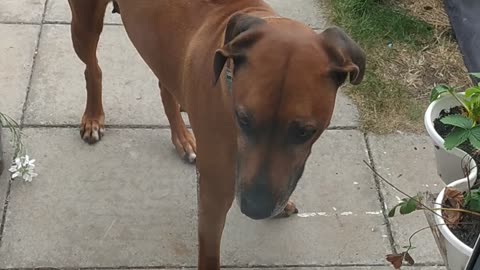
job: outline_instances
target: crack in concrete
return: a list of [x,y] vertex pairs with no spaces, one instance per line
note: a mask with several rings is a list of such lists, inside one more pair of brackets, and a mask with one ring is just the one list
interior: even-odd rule
[[[382,211],[386,228],[387,228],[388,238],[389,240],[392,253],[396,253],[397,252],[393,235],[393,230],[392,230],[390,222],[388,218],[388,212],[386,208],[385,199],[381,190],[381,185],[380,181],[377,176],[377,175],[372,172],[372,173],[374,179],[378,197]],[[364,137],[365,143],[367,150],[369,162],[373,169],[376,171],[376,167],[375,163],[368,138],[367,133],[364,133]]]

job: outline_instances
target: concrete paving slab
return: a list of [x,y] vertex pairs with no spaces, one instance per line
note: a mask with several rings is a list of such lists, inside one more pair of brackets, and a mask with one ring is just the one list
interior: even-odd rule
[[[443,188],[443,183],[437,175],[433,147],[430,140],[427,136],[406,134],[402,135],[377,136],[371,135],[368,136],[373,158],[375,162],[377,171],[395,185],[408,194],[413,195],[423,191],[438,192]],[[394,217],[390,219],[396,245],[402,250],[402,246],[408,245],[408,239],[414,231],[429,226],[422,211],[411,215]],[[413,240],[413,245],[418,248],[412,250],[411,254],[418,263],[436,263],[443,264],[442,260],[431,232],[427,229],[416,236]],[[404,196],[385,184],[382,184],[382,191],[386,204],[389,209],[398,203],[398,198],[404,198]]]
[[[63,23],[71,23],[71,13],[68,1],[64,0],[49,0],[47,6],[45,20],[48,23],[54,23],[58,22]],[[112,5],[110,2],[105,13],[105,17],[104,22],[111,24],[122,24],[121,18],[119,14],[112,14]]]
[[[295,267],[291,268],[287,267],[280,267],[268,268],[264,267],[258,268],[253,267],[245,268],[227,268],[233,270],[391,270],[394,268],[387,266],[337,266],[335,267]],[[402,267],[402,269],[407,270],[446,270],[446,268],[441,266],[421,266],[419,267]],[[172,268],[170,269],[166,269],[167,270],[186,269],[184,268]],[[156,268],[150,268],[148,269],[155,270],[165,269],[163,268],[155,269]],[[140,269],[130,269],[133,270],[142,270]]]
[[345,95],[341,88],[338,90],[334,111],[331,122],[330,127],[359,127],[359,115],[358,110],[349,97]]
[[230,265],[286,265],[373,264],[384,263],[384,255],[390,252],[388,238],[382,236],[386,233],[373,179],[367,167],[361,161],[368,158],[362,133],[357,131],[327,131],[316,144],[305,170],[304,175],[292,197],[300,211],[300,215],[286,219],[263,221],[256,221],[243,217],[236,204],[229,214],[223,240],[222,263]]
[[[196,204],[196,185],[193,167],[178,160],[170,143],[168,130],[110,130],[110,135],[100,144],[92,147],[79,140],[75,129],[51,129],[29,129],[25,130],[27,146],[37,161],[39,177],[31,185],[15,182],[12,188],[3,244],[0,248],[0,267],[94,267],[124,265],[194,265],[196,261],[196,234],[195,230]],[[382,263],[389,246],[381,215],[368,213],[379,209],[371,176],[360,161],[367,157],[361,133],[356,131],[327,131],[321,141],[316,145],[302,181],[293,197],[303,214],[290,219],[255,222],[241,215],[235,207],[229,216],[222,251],[224,264],[275,264]],[[334,193],[340,186],[347,195],[340,199]],[[346,170],[334,165],[342,162],[350,168]]]
[[[3,172],[0,176],[0,221],[1,223],[1,218],[3,214],[3,210],[5,201],[7,195],[8,185],[10,177],[10,174],[8,170],[10,166],[9,162],[13,159],[13,150],[10,143],[11,138],[10,133],[7,128],[1,128],[0,132],[2,132],[1,139],[0,143],[2,143],[2,147],[0,147],[3,153],[4,165],[5,167]],[[0,244],[1,246],[1,241]]]
[[291,0],[287,1],[281,0],[266,0],[266,2],[272,6],[279,15],[297,20],[304,23],[312,28],[321,29],[325,28],[328,24],[327,19],[326,21],[327,15],[326,1],[322,0],[321,1],[315,0]]
[[183,163],[176,155],[170,141],[169,130],[112,130],[101,144],[90,146],[79,140],[77,129],[25,129],[26,143],[32,157],[37,159],[37,171],[39,175],[33,183],[13,182],[3,241],[0,250],[0,268],[17,267],[89,267],[139,265],[192,265],[196,263],[196,174],[193,166]]
[[[164,125],[168,124],[164,111],[156,78],[131,44],[122,26],[106,26],[100,40],[98,55],[100,65],[103,69],[103,86],[104,108],[106,116],[106,124],[115,125]],[[32,87],[26,112],[25,123],[30,124],[70,124],[77,125],[80,121],[85,107],[86,95],[83,64],[74,52],[68,25],[44,25],[37,62],[32,81]]]
[[[119,26],[106,26],[99,45],[99,59],[101,67],[103,67],[104,107],[106,114],[106,123],[112,125],[168,125],[159,94],[156,78],[140,57],[128,39],[123,28]],[[74,52],[70,38],[70,31],[67,25],[45,25],[39,47],[39,54],[32,81],[32,88],[28,102],[25,119],[25,123],[37,125],[42,124],[58,125],[65,124],[74,125],[78,124],[84,110],[86,95],[83,73],[84,67]],[[349,99],[340,91],[338,95],[331,126],[358,126],[358,111]],[[187,124],[188,119],[184,117]]]
[[29,81],[40,26],[36,25],[18,25],[0,24],[0,53],[0,110],[14,119],[18,122],[20,121]]
[[[325,1],[309,0],[291,0],[287,2],[282,0],[267,0],[266,2],[270,4],[280,15],[301,21],[302,22],[313,28],[323,28],[327,25],[326,16],[326,7]],[[70,23],[71,19],[71,16],[67,1],[63,0],[50,0],[47,7],[46,17],[45,18],[46,22],[55,22]],[[122,24],[121,17],[117,14],[111,14],[112,9],[110,4],[106,12],[105,23],[111,23]]]
[[2,0],[0,3],[0,22],[17,23],[41,23],[44,10],[45,0]]

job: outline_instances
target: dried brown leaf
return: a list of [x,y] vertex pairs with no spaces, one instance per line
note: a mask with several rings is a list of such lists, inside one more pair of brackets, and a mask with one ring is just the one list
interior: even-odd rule
[[386,260],[392,264],[395,269],[400,269],[403,263],[404,256],[403,253],[401,254],[389,254],[386,256]]
[[[462,192],[458,190],[453,188],[448,187],[445,189],[443,205],[444,204],[452,208],[454,208],[461,209],[463,205],[464,201],[464,197]],[[459,222],[460,222],[462,217],[462,213],[457,211],[445,211],[445,210],[441,212],[444,219],[445,219],[450,227],[454,227],[458,226]]]
[[411,266],[413,266],[415,263],[414,259],[411,256],[408,252],[404,252],[404,260]]

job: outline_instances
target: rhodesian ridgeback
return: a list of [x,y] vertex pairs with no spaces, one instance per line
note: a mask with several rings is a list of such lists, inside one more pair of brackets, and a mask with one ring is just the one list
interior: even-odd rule
[[[114,4],[114,11],[119,12],[129,38],[143,59],[159,80],[160,94],[171,129],[171,139],[180,156],[196,163],[199,173],[198,214],[198,228],[199,246],[198,269],[207,270],[220,269],[220,243],[226,217],[235,197],[243,214],[253,219],[263,219],[294,214],[297,210],[289,199],[302,174],[313,144],[330,124],[338,88],[349,78],[350,84],[359,84],[363,78],[366,61],[363,50],[339,28],[332,27],[318,33],[301,23],[278,15],[268,4],[259,0],[118,0]],[[80,125],[81,137],[89,144],[100,140],[104,133],[104,111],[102,105],[102,73],[97,61],[96,52],[108,0],[69,0],[72,14],[71,32],[75,52],[86,65],[85,74],[87,94],[86,108]],[[180,111],[186,111],[194,134],[187,129]]]

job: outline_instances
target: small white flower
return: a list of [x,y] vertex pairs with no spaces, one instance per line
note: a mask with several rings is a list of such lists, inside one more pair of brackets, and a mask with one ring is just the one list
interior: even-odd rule
[[24,157],[16,158],[14,161],[14,163],[9,170],[12,174],[12,179],[14,179],[20,176],[27,182],[31,182],[33,179],[33,177],[37,177],[35,176],[39,175],[34,172],[35,164],[34,165],[35,159],[30,160],[29,156],[25,155]]

